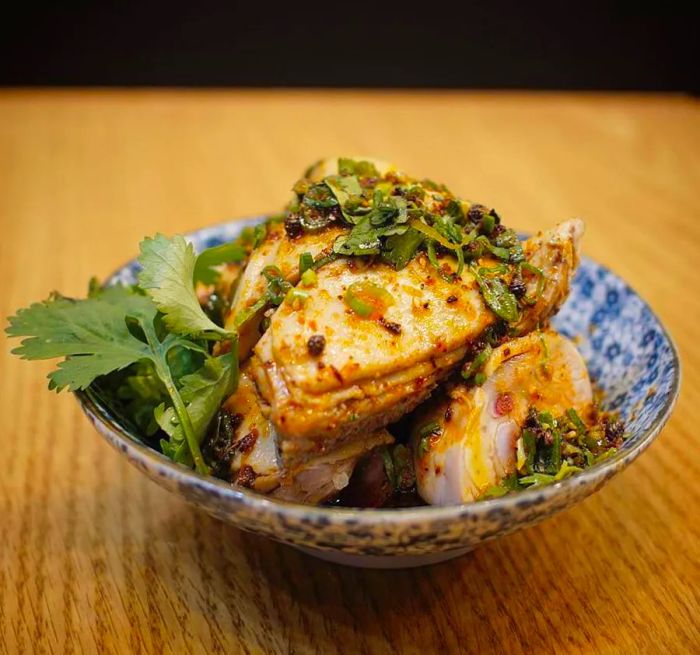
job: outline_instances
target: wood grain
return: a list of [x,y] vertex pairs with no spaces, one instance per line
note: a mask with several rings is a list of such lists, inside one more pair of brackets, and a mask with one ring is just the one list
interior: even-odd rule
[[1,359],[0,434],[4,462],[0,483],[0,651],[88,653],[388,653],[467,652],[490,653],[687,653],[700,651],[700,439],[695,412],[700,406],[700,291],[700,104],[685,97],[506,94],[311,92],[4,92],[0,94],[0,274],[4,282],[0,310],[3,317],[54,289],[81,295],[91,274],[104,277],[134,253],[141,236],[159,231],[172,233],[280,207],[293,181],[308,162],[323,155],[366,153],[397,162],[408,171],[442,180],[457,192],[495,206],[516,227],[532,230],[576,214],[588,220],[585,251],[623,276],[644,295],[670,329],[680,348],[685,378],[677,410],[657,443],[634,465],[589,501],[543,524],[488,545],[456,561],[424,569],[391,572],[351,570],[316,561],[289,548],[235,530],[189,508],[133,470],[97,436],[70,396],[48,393],[43,376],[51,366],[14,361],[4,341]]

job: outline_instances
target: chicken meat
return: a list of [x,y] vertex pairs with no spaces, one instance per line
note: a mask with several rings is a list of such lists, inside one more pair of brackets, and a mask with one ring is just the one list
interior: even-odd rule
[[[517,461],[517,440],[530,409],[545,410],[557,416],[572,408],[583,416],[590,409],[593,399],[592,390],[585,362],[572,342],[552,331],[537,331],[505,343],[493,351],[484,368],[485,382],[480,386],[454,384],[417,411],[412,439],[418,493],[426,502],[436,505],[459,504],[477,499],[487,490],[515,472]],[[423,434],[427,425],[431,434]]]
[[205,450],[209,459],[219,467],[218,474],[239,484],[284,500],[312,504],[316,504],[332,498],[347,486],[356,464],[362,457],[376,448],[393,443],[394,438],[385,430],[378,430],[340,449],[292,469],[283,469],[278,453],[277,434],[274,426],[260,411],[259,398],[245,365],[240,375],[239,385],[235,393],[227,399],[219,416],[217,428]]
[[[335,224],[324,225],[312,230],[290,229],[290,223],[281,221],[269,222],[265,236],[261,244],[253,250],[247,263],[236,283],[230,307],[224,319],[226,329],[237,329],[239,334],[239,358],[244,361],[261,335],[260,327],[266,308],[262,307],[252,312],[246,311],[255,305],[266,291],[267,280],[262,271],[273,266],[282,278],[293,285],[297,284],[300,276],[299,262],[301,254],[308,253],[315,259],[328,254],[336,238],[347,231],[345,227]],[[301,180],[301,184],[318,182],[327,176],[338,173],[338,158],[321,159],[308,168]],[[384,173],[392,169],[391,165],[372,158],[371,163],[380,171]],[[241,318],[247,314],[246,319],[241,322]],[[290,204],[296,199],[296,193]],[[223,276],[226,281],[230,276]]]
[[[471,344],[498,320],[494,312],[487,306],[473,269],[466,267],[460,276],[454,277],[457,264],[449,254],[440,256],[440,275],[422,252],[400,270],[379,261],[343,257],[319,269],[317,282],[302,310],[283,303],[271,318],[269,327],[253,350],[250,369],[262,398],[262,410],[276,428],[283,466],[292,468],[314,457],[330,452],[389,424],[424,401],[438,384],[459,366]],[[569,291],[570,282],[577,265],[583,223],[576,218],[527,240],[523,247],[526,260],[543,273],[540,279],[529,278],[526,291],[535,299],[510,326],[510,335],[521,336],[544,322],[559,308]],[[376,311],[363,318],[347,306],[347,294],[358,283],[383,291]],[[479,264],[486,267],[491,263],[484,259]]]

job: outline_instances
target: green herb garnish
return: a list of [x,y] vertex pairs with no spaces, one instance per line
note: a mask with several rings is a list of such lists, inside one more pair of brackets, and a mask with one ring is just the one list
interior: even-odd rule
[[434,438],[442,433],[442,428],[437,421],[432,421],[422,426],[418,431],[418,456],[423,457],[430,449]]
[[566,411],[566,415],[576,428],[580,435],[586,433],[586,427],[576,411],[572,407]]
[[402,234],[389,236],[385,243],[385,249],[382,254],[385,261],[393,265],[396,270],[403,269],[413,257],[424,241],[424,236],[416,230],[410,228]]
[[301,289],[295,288],[290,288],[285,297],[285,302],[294,309],[300,309],[306,306],[309,298],[309,294]]
[[471,266],[470,269],[480,289],[485,302],[497,316],[510,323],[517,322],[520,316],[517,301],[501,278],[489,276],[489,269]]
[[[550,412],[531,409],[517,443],[517,489],[552,484],[593,465],[613,455],[622,439],[623,428],[620,422],[606,414],[599,415],[596,422],[588,427],[573,408],[569,408],[562,416],[555,418]],[[508,492],[506,490],[488,490],[491,496]]]
[[305,252],[300,255],[299,262],[299,271],[301,276],[309,269],[313,268],[314,264],[314,260],[313,255],[309,252]]
[[235,328],[239,329],[261,311],[269,306],[276,307],[280,305],[284,300],[292,285],[283,277],[281,272],[277,266],[270,265],[265,267],[261,273],[267,280],[267,285],[265,290],[261,297],[252,305],[239,311],[234,320]]
[[197,258],[193,274],[194,282],[201,282],[205,284],[214,284],[219,277],[219,273],[213,268],[217,266],[228,263],[239,263],[245,260],[248,254],[245,248],[236,241],[223,244],[204,250]]
[[[155,377],[162,386],[167,403],[160,405],[159,416],[170,412],[171,439],[164,451],[170,456],[177,450],[181,461],[188,459],[202,475],[209,472],[198,446],[224,395],[236,389],[238,375],[237,334],[228,332],[211,321],[198,304],[193,284],[197,259],[191,246],[181,237],[168,238],[158,235],[142,242],[139,260],[143,268],[139,275],[140,288],[113,287],[101,290],[91,285],[91,297],[75,301],[55,294],[48,300],[19,311],[6,330],[9,336],[25,337],[14,353],[25,359],[65,358],[49,376],[49,387],[58,391],[65,388],[75,391],[88,388],[97,379],[146,362],[150,365],[149,376],[155,375],[148,384],[147,396],[154,398]],[[193,351],[204,360],[199,371],[178,377],[171,353],[184,350]],[[206,346],[207,340],[228,340],[231,344],[231,354],[212,358]],[[197,380],[215,369],[220,373],[210,385],[199,384],[197,396],[189,392]],[[140,393],[138,386],[131,385],[134,394]],[[198,403],[190,408],[197,397]]]
[[300,284],[305,287],[312,287],[316,285],[318,278],[317,274],[314,269],[310,268],[301,274]]
[[394,462],[391,454],[388,448],[385,447],[381,449],[381,455],[383,459],[384,467],[387,479],[388,479],[391,485],[392,489],[396,489],[397,483]]
[[[520,318],[520,308],[533,304],[541,295],[545,278],[538,269],[525,262],[522,247],[515,232],[502,226],[497,213],[480,205],[469,205],[455,198],[446,187],[427,180],[417,181],[396,172],[382,174],[369,162],[341,158],[338,162],[338,174],[328,175],[322,181],[300,180],[294,187],[298,199],[289,208],[305,229],[316,230],[332,222],[344,224],[350,229],[335,240],[332,253],[337,257],[368,257],[379,256],[398,271],[420,252],[425,252],[430,263],[442,278],[451,284],[460,278],[466,265],[470,265],[486,304],[499,318],[513,324]],[[534,297],[515,296],[508,288],[511,280],[519,279],[523,271],[540,276]],[[481,275],[477,260],[483,257],[493,257],[504,263]],[[439,259],[445,256],[455,259],[456,267],[448,267]],[[310,265],[308,261],[300,262],[300,271]]]
[[485,365],[493,351],[493,348],[487,343],[476,355],[472,360],[464,365],[461,371],[462,377],[466,380],[468,380],[477,374]]

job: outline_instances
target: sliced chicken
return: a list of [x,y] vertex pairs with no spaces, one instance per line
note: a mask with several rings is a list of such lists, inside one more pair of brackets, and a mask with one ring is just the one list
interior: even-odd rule
[[[266,405],[263,409],[277,429],[283,464],[293,468],[320,451],[329,452],[361,435],[386,426],[425,400],[438,383],[458,366],[471,345],[497,318],[486,305],[475,278],[467,269],[454,281],[447,281],[434,270],[423,253],[418,255],[399,271],[378,261],[367,262],[356,258],[338,260],[319,269],[317,286],[309,290],[308,303],[301,309],[283,303],[272,317],[269,329],[255,347],[250,369]],[[524,334],[538,324],[543,324],[565,299],[578,261],[578,248],[584,225],[578,220],[571,220],[526,242],[524,249],[528,260],[544,272],[544,289],[536,303],[524,310],[510,331],[515,335]],[[384,292],[390,301],[366,319],[349,309],[345,299],[349,286],[360,281]],[[448,255],[439,259],[443,272],[456,270],[456,262]],[[530,279],[526,291],[534,297],[535,280]],[[323,339],[323,350],[316,347]]]
[[331,247],[335,238],[346,230],[339,226],[330,226],[318,233],[306,233],[292,239],[286,235],[284,223],[272,223],[262,244],[251,253],[248,263],[237,284],[229,312],[225,318],[225,328],[230,329],[239,328],[239,359],[245,360],[261,336],[260,326],[265,310],[263,306],[239,326],[236,321],[240,314],[255,304],[265,293],[268,281],[263,272],[266,267],[273,266],[277,268],[284,279],[294,285],[299,281],[299,256],[307,252],[315,258]]
[[295,473],[281,477],[281,484],[271,495],[279,499],[310,504],[315,504],[334,497],[348,486],[356,464],[366,455],[375,449],[393,443],[394,439],[387,430],[381,429],[371,433],[366,437],[355,441],[329,454],[316,457],[300,467]]
[[216,452],[209,451],[211,459],[219,459],[228,470],[217,473],[240,484],[281,499],[310,504],[317,504],[338,494],[348,483],[355,467],[360,458],[374,448],[392,443],[394,438],[385,430],[374,431],[366,437],[330,454],[321,454],[308,463],[293,470],[283,470],[278,456],[276,431],[273,425],[261,414],[258,396],[245,366],[240,376],[238,389],[224,404],[218,427],[220,443]]
[[[585,226],[581,219],[572,219],[559,224],[555,229],[539,233],[524,242],[523,249],[527,261],[544,272],[545,282],[542,292],[528,312],[523,313],[521,319],[514,327],[513,335],[523,335],[536,328],[544,316],[551,316],[555,314],[568,296],[570,285],[578,265],[580,246]],[[527,291],[532,292],[532,287]]]
[[280,464],[274,428],[260,412],[260,406],[255,386],[245,367],[240,372],[238,388],[235,393],[230,396],[223,405],[214,439],[219,441],[217,450],[209,457],[223,465],[223,470],[217,472],[223,477],[228,478],[267,494],[279,485]]
[[[247,309],[254,305],[264,295],[268,280],[262,273],[266,267],[273,266],[277,268],[284,279],[294,285],[298,283],[300,275],[299,266],[300,256],[304,253],[309,253],[315,259],[324,254],[328,254],[336,238],[340,235],[348,231],[348,227],[337,222],[316,231],[295,232],[286,228],[284,222],[273,222],[268,225],[268,230],[264,240],[251,254],[248,263],[238,281],[229,311],[225,318],[225,328],[230,329],[237,328],[239,332],[239,357],[242,361],[249,355],[252,348],[261,336],[260,326],[265,311],[264,307],[250,315],[244,323],[239,325],[236,319]],[[318,182],[327,176],[337,174],[339,160],[327,158],[317,162],[308,168],[302,179],[312,183]],[[392,165],[371,158],[370,162],[382,173],[392,170]],[[295,194],[290,205],[296,201]]]
[[[412,440],[418,492],[427,503],[438,505],[460,504],[476,499],[488,489],[516,470],[516,442],[530,407],[559,416],[571,407],[583,416],[592,403],[592,390],[585,363],[572,342],[555,332],[531,332],[524,337],[507,342],[493,351],[483,370],[487,380],[480,386],[469,387],[458,383],[439,397],[430,401],[417,414]],[[427,435],[422,433],[426,426],[435,428]]]

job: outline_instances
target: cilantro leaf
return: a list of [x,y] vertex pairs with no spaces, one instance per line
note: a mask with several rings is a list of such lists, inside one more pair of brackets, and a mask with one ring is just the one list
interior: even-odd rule
[[[186,406],[197,442],[201,443],[211,422],[225,399],[234,389],[238,374],[238,356],[236,351],[217,357],[209,357],[198,371],[181,378],[182,386],[180,390],[181,397]],[[169,436],[169,440],[161,440],[161,449],[175,461],[191,465],[192,459],[187,443],[185,433],[174,408],[162,405],[155,411],[155,417],[159,425]]]
[[193,278],[194,282],[201,282],[205,284],[214,284],[218,277],[218,272],[212,268],[218,265],[229,263],[240,263],[246,258],[247,254],[246,249],[238,242],[232,241],[202,251],[196,258],[193,274]]
[[347,210],[349,201],[356,203],[360,201],[362,194],[362,188],[357,178],[354,176],[330,176],[325,179],[325,185],[332,193],[346,221],[354,225],[358,220],[358,216],[353,214],[362,212],[357,211],[353,212]]
[[9,336],[26,337],[12,353],[29,360],[65,357],[49,376],[49,388],[59,391],[67,387],[73,391],[85,389],[98,378],[144,360],[150,361],[169,395],[186,435],[186,440],[196,467],[202,473],[208,473],[192,428],[191,422],[177,388],[168,363],[168,354],[175,346],[207,353],[199,344],[169,332],[160,340],[156,326],[158,313],[155,305],[150,298],[124,288],[114,287],[105,290],[103,296],[93,289],[93,297],[82,300],[75,300],[55,295],[48,300],[20,310],[10,320],[6,331]]
[[418,249],[422,244],[425,238],[423,234],[413,228],[409,228],[404,234],[398,234],[389,237],[386,242],[386,248],[383,252],[383,256],[384,260],[391,264],[398,270],[403,269],[413,257]]
[[178,235],[168,238],[158,233],[155,237],[144,239],[140,245],[141,253],[138,260],[143,267],[138,276],[140,287],[148,293],[164,316],[165,323],[169,329],[176,333],[189,336],[198,336],[218,338],[231,338],[231,334],[210,320],[201,308],[193,286],[196,258],[193,246],[187,243],[183,237]]
[[357,175],[363,177],[379,177],[379,173],[376,167],[372,162],[364,160],[355,160],[348,158],[338,158],[338,170],[340,175]]
[[382,245],[381,237],[404,234],[410,227],[406,224],[391,224],[380,226],[374,226],[371,222],[371,213],[360,218],[349,234],[337,237],[333,246],[333,252],[343,255],[371,255],[380,253]]
[[[154,417],[154,411],[159,405],[169,402],[169,394],[164,384],[158,375],[151,360],[142,360],[121,371],[112,373],[95,381],[89,390],[124,421],[132,423],[137,430],[148,437],[153,437],[160,428]],[[196,371],[202,366],[206,355],[193,349],[177,346],[170,349],[167,355],[167,362],[173,378],[178,386],[183,377]]]
[[357,178],[353,175],[349,176],[330,176],[325,179],[325,184],[332,192],[338,202],[342,207],[350,198],[362,195],[362,188]]
[[[6,331],[9,336],[26,338],[12,352],[26,360],[48,359],[60,357],[67,357],[49,376],[51,389],[60,390],[67,387],[72,391],[86,388],[98,377],[124,368],[137,361],[151,357],[152,351],[148,344],[134,336],[127,326],[126,317],[138,323],[144,331],[149,328],[153,330],[153,321],[156,315],[156,308],[152,301],[146,297],[124,291],[114,290],[109,298],[95,298],[79,301],[57,296],[18,311],[16,315],[9,319],[10,324]],[[120,303],[113,302],[119,297]]]
[[[169,239],[162,235],[142,241],[140,261],[143,268],[139,276],[141,287],[101,287],[91,281],[88,299],[74,300],[56,294],[48,300],[18,311],[9,321],[8,336],[26,337],[13,352],[25,359],[65,358],[49,376],[49,387],[58,391],[66,387],[73,391],[85,389],[97,379],[139,363],[139,374],[127,378],[131,386],[123,400],[131,401],[140,425],[150,427],[145,415],[159,397],[169,398],[168,421],[162,427],[173,434],[180,456],[178,461],[189,460],[203,475],[208,473],[199,445],[210,420],[227,393],[235,389],[238,379],[237,335],[220,328],[208,318],[200,306],[194,288],[194,277],[197,260],[192,247],[180,236]],[[210,358],[208,350],[187,336],[231,340],[231,353],[218,358]],[[237,249],[221,248],[202,259],[204,273],[224,257],[241,256]],[[194,351],[206,357],[204,365],[195,373],[185,375],[190,364],[183,365],[183,351]],[[167,447],[164,452],[172,456],[173,447]]]
[[154,417],[154,410],[168,399],[167,390],[157,374],[155,368],[150,360],[145,360],[132,366],[117,386],[113,384],[105,389],[100,389],[103,398],[111,393],[124,408],[127,416],[147,436],[151,437],[157,432],[159,427]]

